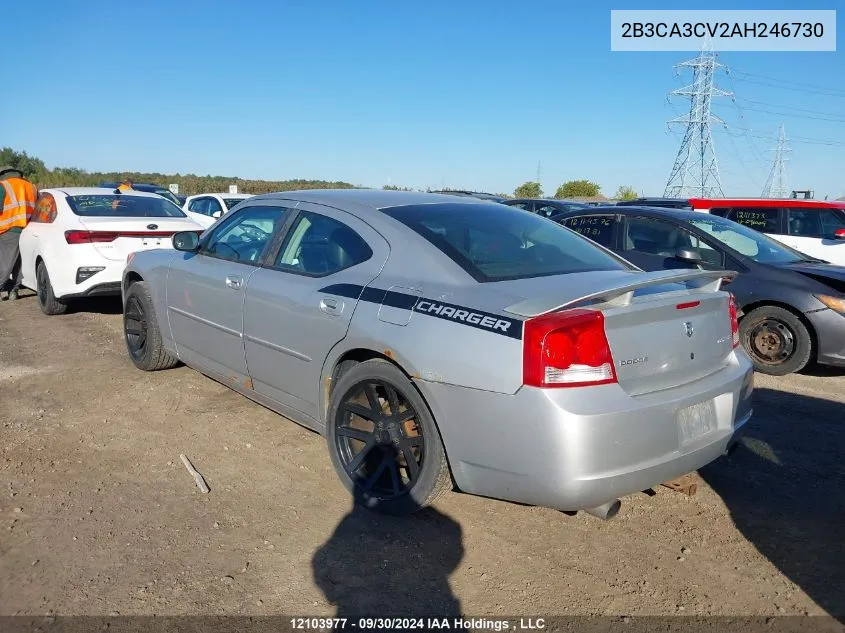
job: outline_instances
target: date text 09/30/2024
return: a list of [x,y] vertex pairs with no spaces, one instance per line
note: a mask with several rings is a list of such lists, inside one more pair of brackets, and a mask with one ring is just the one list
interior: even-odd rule
[[477,618],[446,618],[442,617],[420,618],[318,618],[296,617],[290,619],[291,627],[296,630],[324,631],[335,630],[394,630],[398,631],[439,629],[446,630],[486,630],[495,631],[518,630],[541,630],[545,628],[545,620],[541,618],[495,619]]

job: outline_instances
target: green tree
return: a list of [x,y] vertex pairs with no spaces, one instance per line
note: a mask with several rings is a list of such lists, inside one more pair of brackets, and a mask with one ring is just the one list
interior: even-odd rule
[[3,147],[0,151],[0,167],[8,166],[20,170],[25,178],[32,179],[48,171],[41,160],[30,156],[25,152],[19,152],[7,147]]
[[600,195],[600,186],[592,181],[581,179],[583,180],[576,180],[568,181],[559,186],[554,197],[558,199],[564,199],[578,197],[594,197]]
[[514,191],[514,198],[541,198],[543,194],[540,182],[528,181],[517,187]]
[[412,188],[400,187],[395,185],[389,184],[388,185],[384,185],[382,189],[384,190],[401,191],[413,191],[413,189]]
[[622,185],[618,187],[613,199],[620,200],[630,200],[635,199],[639,196],[633,187]]

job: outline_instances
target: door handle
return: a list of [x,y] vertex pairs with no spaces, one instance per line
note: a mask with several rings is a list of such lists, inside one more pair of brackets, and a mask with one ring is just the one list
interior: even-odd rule
[[227,287],[234,289],[241,289],[243,282],[243,278],[238,276],[227,276],[225,282]]
[[343,311],[344,304],[343,302],[333,298],[324,297],[320,301],[320,309],[325,312],[329,314],[339,314]]

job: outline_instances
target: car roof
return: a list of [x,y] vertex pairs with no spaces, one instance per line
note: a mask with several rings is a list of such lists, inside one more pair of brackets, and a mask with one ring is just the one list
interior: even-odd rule
[[[41,189],[39,193],[59,193],[67,196],[88,195],[115,195],[115,189],[111,188],[95,187],[53,187],[55,188]],[[124,196],[134,196],[158,198],[163,198],[157,194],[136,190],[130,190],[128,191],[121,191],[119,195]]]
[[716,208],[747,205],[752,205],[760,207],[793,207],[825,209],[832,208],[845,209],[845,202],[791,198],[690,198],[688,202],[697,208]]
[[620,206],[611,205],[607,206],[588,207],[584,209],[567,211],[563,211],[553,217],[560,218],[587,215],[587,214],[596,215],[612,214],[627,215],[636,214],[657,217],[676,218],[686,220],[693,218],[700,218],[704,215],[711,216],[700,211],[685,210],[668,207],[655,207],[643,205],[639,206],[629,205]]
[[241,198],[245,199],[248,198],[253,197],[257,194],[235,193],[211,192],[207,192],[205,193],[197,194],[193,194],[186,197],[193,198],[204,196],[217,196],[235,198]]
[[401,206],[436,204],[440,205],[448,203],[454,204],[475,205],[486,203],[486,201],[472,196],[454,195],[435,193],[369,189],[313,189],[306,190],[278,192],[254,196],[258,199],[296,200],[340,208],[349,211],[368,213],[382,209]]

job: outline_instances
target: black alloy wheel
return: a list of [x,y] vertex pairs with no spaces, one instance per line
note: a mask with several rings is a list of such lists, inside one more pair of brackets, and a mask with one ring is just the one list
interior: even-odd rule
[[392,385],[384,381],[369,379],[353,385],[343,396],[334,421],[334,443],[341,465],[356,487],[368,497],[374,497],[382,501],[392,501],[408,493],[417,482],[424,467],[426,440],[422,424],[418,423],[418,413],[405,395]]
[[149,325],[147,319],[144,308],[139,299],[136,295],[130,295],[127,299],[126,306],[124,310],[124,331],[128,350],[133,359],[137,361],[142,359],[145,355],[147,347]]

